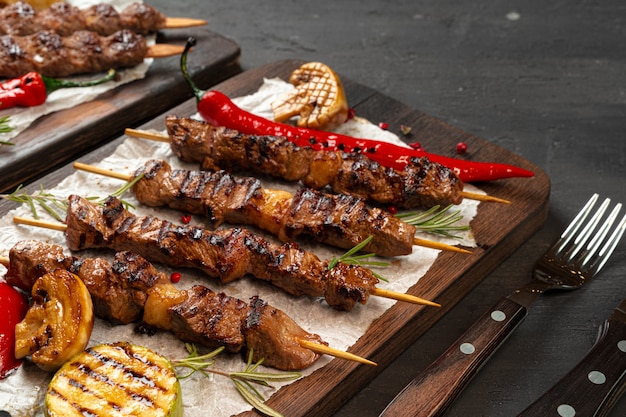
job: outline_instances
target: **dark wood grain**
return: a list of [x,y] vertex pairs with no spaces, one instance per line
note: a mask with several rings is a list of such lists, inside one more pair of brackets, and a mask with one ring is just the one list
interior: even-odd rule
[[[481,203],[472,225],[479,247],[470,255],[442,253],[429,271],[408,293],[435,300],[443,305],[439,309],[400,303],[396,304],[375,321],[364,335],[349,350],[379,363],[378,367],[364,366],[336,359],[306,378],[293,383],[274,394],[268,402],[270,406],[289,416],[318,416],[330,415],[372,379],[459,301],[491,271],[539,228],[546,219],[550,181],[544,172],[528,161],[508,151],[405,105],[367,87],[344,78],[344,86],[349,101],[359,115],[373,121],[384,120],[399,135],[401,124],[413,127],[413,132],[408,141],[419,139],[429,151],[452,156],[456,142],[461,138],[470,144],[482,160],[512,163],[535,172],[535,177],[528,179],[514,179],[480,185],[486,192],[511,200],[511,205]],[[284,79],[302,62],[290,60],[273,63],[240,74],[214,87],[233,97],[251,93],[261,85],[263,77],[280,77]],[[189,100],[140,127],[164,130],[164,114],[189,115],[195,112],[195,100]],[[123,138],[119,138],[80,159],[87,163],[97,161],[110,154]],[[50,187],[72,172],[71,166],[67,165],[42,179],[44,185]],[[5,213],[12,204],[0,201],[0,212]],[[241,414],[245,416],[258,415],[253,411]]]
[[[96,148],[120,135],[126,127],[136,126],[191,97],[193,93],[184,80],[180,72],[178,56],[155,59],[145,78],[119,87],[100,96],[92,101],[42,117],[13,140],[15,146],[0,146],[0,193],[26,183],[76,157]],[[194,59],[189,59],[189,72],[200,85],[212,85],[229,77],[240,71],[238,61],[241,50],[235,42],[209,30],[205,26],[182,31],[174,30],[160,33],[157,42],[184,45],[188,36],[196,36],[198,43],[193,52]]]

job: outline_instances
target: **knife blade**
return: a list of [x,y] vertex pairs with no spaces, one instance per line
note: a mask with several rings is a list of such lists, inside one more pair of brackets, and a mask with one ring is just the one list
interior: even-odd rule
[[600,326],[597,340],[591,349],[576,366],[543,395],[518,415],[520,417],[549,416],[585,416],[602,417],[607,415],[624,392],[626,388],[626,298],[613,312],[611,316]]

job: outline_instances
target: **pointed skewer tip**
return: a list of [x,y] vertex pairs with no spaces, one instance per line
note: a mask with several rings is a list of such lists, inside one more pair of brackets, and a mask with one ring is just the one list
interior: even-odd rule
[[448,251],[467,254],[471,254],[472,252],[468,250],[447,244],[429,240],[418,238],[414,238],[414,245],[419,246],[446,251]]
[[466,191],[462,191],[461,194],[463,198],[480,201],[489,202],[493,202],[505,204],[511,204],[511,201],[504,199],[499,198],[484,194],[475,193]]
[[300,339],[299,342],[302,347],[306,348],[321,354],[325,354],[339,358],[358,362],[364,364],[375,366],[377,366],[377,363],[361,357],[357,355],[321,344],[313,342],[308,340]]
[[372,294],[378,296],[396,300],[401,301],[417,304],[436,307],[440,307],[442,306],[438,303],[420,298],[412,295],[389,290],[384,289],[380,288],[376,288]]

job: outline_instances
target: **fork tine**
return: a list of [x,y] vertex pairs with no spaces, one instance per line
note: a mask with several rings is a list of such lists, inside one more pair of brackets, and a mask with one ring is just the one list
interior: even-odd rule
[[[585,266],[595,255],[597,251],[600,247],[603,241],[617,217],[621,209],[622,205],[621,203],[618,203],[612,211],[588,245],[585,252],[580,255],[585,254],[584,259],[580,265]],[[617,229],[619,231],[619,225]],[[607,243],[611,241],[609,240]]]
[[577,214],[564,231],[561,235],[559,239],[552,247],[551,251],[555,254],[560,253],[563,249],[575,235],[580,227],[581,226],[599,197],[598,193],[591,195],[591,197],[584,206]]
[[570,260],[576,256],[580,250],[584,248],[585,244],[591,235],[594,231],[597,225],[601,219],[610,203],[610,199],[606,198],[600,207],[585,226],[582,231],[578,234],[574,240],[573,245],[569,250],[569,252],[567,255],[567,259]]
[[605,264],[617,246],[620,240],[626,229],[626,213],[616,228],[609,239],[601,250],[598,256],[600,263],[595,266],[594,271],[594,275],[600,271],[600,270]]

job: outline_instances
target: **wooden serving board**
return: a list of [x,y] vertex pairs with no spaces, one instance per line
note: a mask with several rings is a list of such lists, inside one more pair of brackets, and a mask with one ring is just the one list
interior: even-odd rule
[[[96,148],[120,135],[125,128],[144,123],[164,111],[192,97],[193,93],[181,75],[178,56],[155,59],[144,79],[126,84],[106,93],[92,101],[42,117],[12,140],[15,146],[0,146],[0,192],[5,192],[26,183],[76,157]],[[184,45],[189,36],[194,36],[198,41],[188,61],[188,70],[200,87],[209,87],[241,71],[239,65],[240,47],[234,42],[204,27],[161,31],[157,37],[157,43]]]
[[[422,307],[406,303],[397,303],[378,318],[350,349],[354,353],[377,362],[377,368],[343,360],[334,360],[310,375],[281,389],[270,398],[268,404],[285,415],[318,417],[330,415],[350,397],[355,394],[460,300],[511,253],[541,227],[547,216],[550,181],[544,172],[519,156],[381,94],[367,87],[347,79],[343,80],[349,102],[359,116],[375,121],[385,121],[401,138],[400,125],[412,127],[412,133],[406,137],[408,141],[419,140],[429,152],[453,156],[456,142],[465,141],[470,151],[468,157],[477,160],[509,163],[534,171],[535,178],[510,179],[479,185],[487,193],[511,200],[512,204],[481,203],[471,225],[478,245],[471,256],[448,252],[441,253],[429,271],[407,292],[421,297],[439,302],[443,308]],[[265,77],[279,77],[285,80],[303,62],[290,60],[278,62],[242,73],[214,87],[232,97],[249,94],[257,90]],[[118,139],[82,157],[81,162],[94,163],[111,154],[124,138]],[[37,186],[52,187],[74,171],[69,164],[41,179]],[[183,116],[195,114],[196,100],[189,100],[165,113]],[[140,128],[164,130],[164,114],[145,124]],[[0,215],[4,214],[16,204],[4,201],[0,203]],[[254,411],[240,414],[245,417],[259,415]]]

